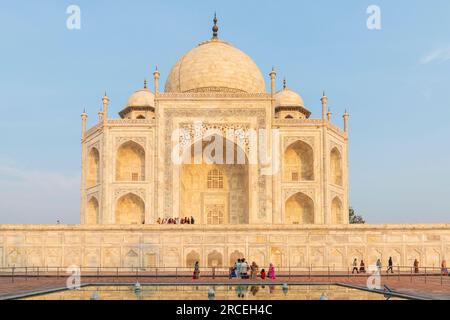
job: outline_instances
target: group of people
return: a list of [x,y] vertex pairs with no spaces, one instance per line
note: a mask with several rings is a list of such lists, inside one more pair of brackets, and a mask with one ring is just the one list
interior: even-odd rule
[[194,224],[195,222],[195,221],[194,217],[190,216],[192,217],[188,217],[180,218],[179,217],[173,218],[158,218],[157,221],[158,224]]
[[[358,260],[355,258],[352,265],[353,266],[352,273],[352,274],[357,273],[364,273],[366,272],[365,268],[365,264],[362,258],[359,264],[359,270],[358,267]],[[448,276],[449,272],[447,267],[446,260],[442,260],[441,265],[441,271],[442,275],[444,275]],[[393,261],[392,257],[389,257],[388,264],[386,271],[386,273],[394,273],[393,266]],[[414,273],[419,273],[419,263],[418,259],[414,259],[413,265]],[[381,273],[382,265],[381,259],[377,259],[376,264],[376,266]]]
[[[267,274],[264,268],[259,271],[259,267],[254,261],[249,265],[244,257],[237,260],[233,266],[229,270],[229,278],[231,279],[235,278],[244,279],[255,279],[259,276],[262,281],[268,278],[272,280],[276,279],[276,274],[274,265],[270,262],[268,272]],[[193,276],[194,280],[200,278],[200,268],[199,263],[197,260],[194,265]]]
[[264,281],[267,277],[270,279],[276,279],[275,268],[271,262],[269,265],[268,273],[267,274],[264,268],[259,271],[259,267],[254,261],[249,265],[245,258],[239,258],[229,270],[229,278],[231,279],[235,278],[246,279],[255,279],[259,276]]
[[[363,260],[362,258],[359,264],[359,270],[358,267],[358,261],[356,257],[353,262],[353,265],[352,274],[356,273],[366,273],[365,264]],[[389,273],[394,273],[393,268],[393,261],[392,257],[389,257],[388,262],[388,266],[386,272]],[[381,259],[377,259],[376,264],[376,266],[379,272],[381,272],[382,266],[382,264]]]

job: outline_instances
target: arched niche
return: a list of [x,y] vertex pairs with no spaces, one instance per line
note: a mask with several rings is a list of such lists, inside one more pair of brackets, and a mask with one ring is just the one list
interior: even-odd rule
[[298,192],[287,199],[285,205],[285,224],[314,224],[314,203],[312,199],[306,195],[300,192]]
[[288,146],[283,155],[283,179],[286,181],[314,181],[314,155],[313,148],[308,144],[299,140]]
[[145,151],[143,147],[137,143],[133,141],[129,141],[124,143],[118,148],[116,156],[116,181],[145,181]]
[[124,224],[122,225],[131,224],[136,224],[136,225],[145,223],[145,204],[143,200],[138,196],[132,193],[128,193],[117,200],[115,213],[116,219],[116,224]]

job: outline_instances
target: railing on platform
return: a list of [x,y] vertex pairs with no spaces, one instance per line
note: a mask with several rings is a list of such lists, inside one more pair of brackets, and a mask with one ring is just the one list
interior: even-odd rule
[[[193,278],[193,267],[80,267],[78,270],[81,277],[92,278],[115,278],[117,281],[122,278],[134,278],[138,280],[142,278]],[[366,268],[365,272],[360,272],[360,267],[357,272],[353,266],[346,267],[324,266],[315,266],[312,265],[303,267],[282,267],[276,268],[276,278],[291,279],[295,278],[312,280],[313,278],[330,280],[334,278],[340,278],[367,277],[374,273]],[[381,276],[385,279],[398,280],[406,278],[411,282],[416,281],[420,281],[434,283],[438,282],[442,285],[450,285],[450,277],[441,268],[435,267],[421,267],[417,268],[409,266],[394,266],[390,272],[387,272],[387,267],[383,267],[380,271]],[[22,279],[28,280],[29,278],[37,279],[49,277],[66,278],[72,275],[73,269],[66,267],[33,266],[29,267],[20,267],[13,266],[0,268],[0,278]],[[200,278],[217,279],[229,278],[230,272],[230,268],[226,267],[200,267]],[[259,277],[259,273],[262,269],[260,266],[256,277]],[[249,269],[248,276],[252,279],[251,273]],[[267,274],[269,268],[264,268]]]

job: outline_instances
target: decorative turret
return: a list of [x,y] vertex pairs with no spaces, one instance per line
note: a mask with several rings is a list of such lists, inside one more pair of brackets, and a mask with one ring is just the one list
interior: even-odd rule
[[103,123],[103,114],[102,110],[99,110],[98,115],[99,123]]
[[348,123],[349,115],[346,109],[345,112],[343,116],[344,122],[344,131],[347,132],[348,132]]
[[272,69],[270,73],[269,74],[269,75],[271,79],[271,90],[272,98],[275,93],[275,87],[276,77],[276,73],[274,67],[272,67]]
[[330,122],[331,122],[332,117],[332,113],[330,109],[328,109],[327,116],[327,121]]
[[219,29],[217,25],[218,19],[217,21],[216,13],[214,14],[214,18],[213,20],[214,24],[212,28],[213,34],[212,40],[213,39],[218,39],[218,31]]
[[325,120],[327,115],[327,95],[326,97],[325,92],[323,92],[323,94],[321,98],[322,106],[322,119]]
[[85,109],[84,109],[81,115],[82,123],[82,138],[84,141],[86,134],[86,125],[87,115]]
[[103,120],[104,124],[106,124],[108,112],[108,109],[109,99],[106,93],[106,91],[102,99],[103,107]]
[[[154,81],[154,90],[155,94],[158,94],[159,90],[159,82],[160,72],[158,71],[158,67],[156,66],[154,73],[153,71]],[[146,89],[146,85],[145,84],[144,89]]]

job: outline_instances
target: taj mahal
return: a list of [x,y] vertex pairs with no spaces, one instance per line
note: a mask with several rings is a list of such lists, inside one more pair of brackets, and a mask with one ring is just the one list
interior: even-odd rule
[[[145,82],[142,88],[131,94],[116,119],[108,113],[109,99],[105,92],[97,124],[87,129],[87,113],[81,114],[81,225],[0,225],[0,266],[63,266],[76,265],[88,267],[190,267],[198,260],[203,267],[228,267],[240,256],[264,266],[272,263],[279,267],[331,266],[344,269],[355,258],[374,264],[377,259],[387,260],[391,256],[397,265],[410,266],[416,258],[422,265],[439,266],[442,259],[450,259],[450,224],[398,225],[355,225],[349,223],[349,166],[348,159],[349,115],[346,111],[336,121],[328,108],[325,92],[317,97],[323,113],[315,118],[299,93],[278,77],[275,69],[262,71],[248,55],[219,37],[219,28],[215,17],[211,38],[200,43],[177,60],[166,78],[164,88],[160,87],[160,73],[156,67],[153,73],[153,84]],[[164,219],[190,217],[195,224],[160,224]]]

